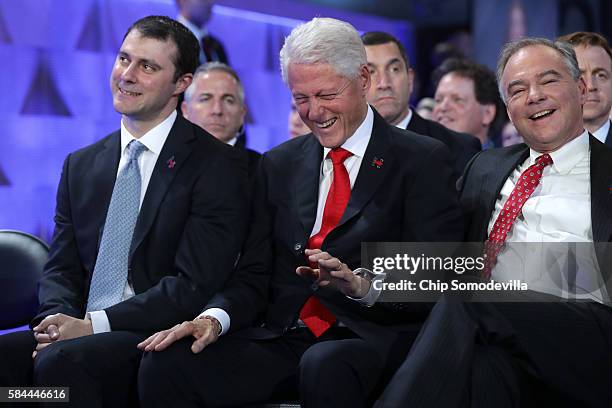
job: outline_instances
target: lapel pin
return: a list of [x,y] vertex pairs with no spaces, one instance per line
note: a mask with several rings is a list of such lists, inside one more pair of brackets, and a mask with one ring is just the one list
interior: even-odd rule
[[167,166],[169,169],[173,169],[175,167],[176,163],[174,159],[174,156],[171,156],[167,161]]
[[384,162],[384,159],[375,157],[372,161],[371,164],[372,167],[375,167],[379,169],[383,166]]

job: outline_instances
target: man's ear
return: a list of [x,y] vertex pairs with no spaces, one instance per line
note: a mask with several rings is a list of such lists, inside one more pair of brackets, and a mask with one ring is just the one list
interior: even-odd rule
[[488,126],[492,123],[495,118],[497,109],[495,104],[487,104],[482,106],[483,117],[482,120],[482,124]]
[[175,94],[178,95],[186,90],[191,84],[193,80],[193,74],[189,73],[187,73],[182,75],[182,76],[178,78],[175,84]]
[[364,96],[367,96],[371,83],[371,78],[369,70],[367,65],[365,64],[361,66],[358,78],[359,78],[360,84],[361,89],[364,94]]

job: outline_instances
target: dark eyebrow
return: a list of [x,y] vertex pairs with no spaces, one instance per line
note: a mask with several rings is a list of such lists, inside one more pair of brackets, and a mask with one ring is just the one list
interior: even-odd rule
[[[157,69],[161,68],[161,66],[153,60],[147,59],[142,59],[138,61],[140,62],[138,63],[150,65]],[[126,57],[131,59],[132,57],[126,52],[121,50],[118,52],[118,56]]]
[[389,61],[386,65],[388,66],[398,63],[399,63],[402,61],[398,58],[393,58],[393,59]]
[[536,75],[537,78],[540,79],[546,76],[551,75],[558,77],[561,77],[561,74],[557,71],[553,69],[552,69],[545,71]]
[[526,81],[519,79],[516,80],[512,81],[508,84],[506,91],[509,92],[512,87],[520,85],[524,85]]

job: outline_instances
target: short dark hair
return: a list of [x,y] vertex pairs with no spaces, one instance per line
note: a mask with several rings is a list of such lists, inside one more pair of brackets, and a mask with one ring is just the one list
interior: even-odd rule
[[199,63],[199,59],[200,47],[198,41],[192,32],[180,23],[166,16],[147,16],[135,22],[127,31],[123,38],[123,41],[132,30],[137,30],[144,38],[150,38],[162,41],[166,41],[170,38],[175,44],[177,48],[177,52],[173,59],[175,70],[174,80],[175,82],[183,75],[187,73],[194,73]]
[[410,68],[410,62],[405,48],[402,44],[397,38],[390,34],[385,32],[374,31],[364,33],[361,37],[364,46],[380,45],[389,43],[393,43],[397,46],[401,56],[405,64],[407,69]]
[[560,36],[556,41],[566,42],[570,44],[574,47],[581,46],[598,46],[604,49],[612,61],[612,50],[606,38],[599,34],[594,32],[588,32],[582,31]]
[[464,58],[449,58],[442,63],[433,73],[434,90],[436,89],[440,80],[446,75],[452,73],[464,78],[473,80],[474,86],[474,91],[476,99],[480,104],[493,104],[497,110],[493,121],[489,129],[489,136],[496,138],[503,124],[506,120],[506,111],[502,100],[498,90],[495,74],[487,67],[474,61]]

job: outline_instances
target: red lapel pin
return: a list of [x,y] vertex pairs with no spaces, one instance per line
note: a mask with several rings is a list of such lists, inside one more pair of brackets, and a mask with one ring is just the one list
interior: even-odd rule
[[371,163],[372,167],[375,167],[379,169],[383,166],[384,162],[384,159],[375,157],[372,161]]
[[174,156],[173,156],[169,158],[167,162],[167,166],[169,169],[173,169],[175,167],[176,163],[174,159]]

